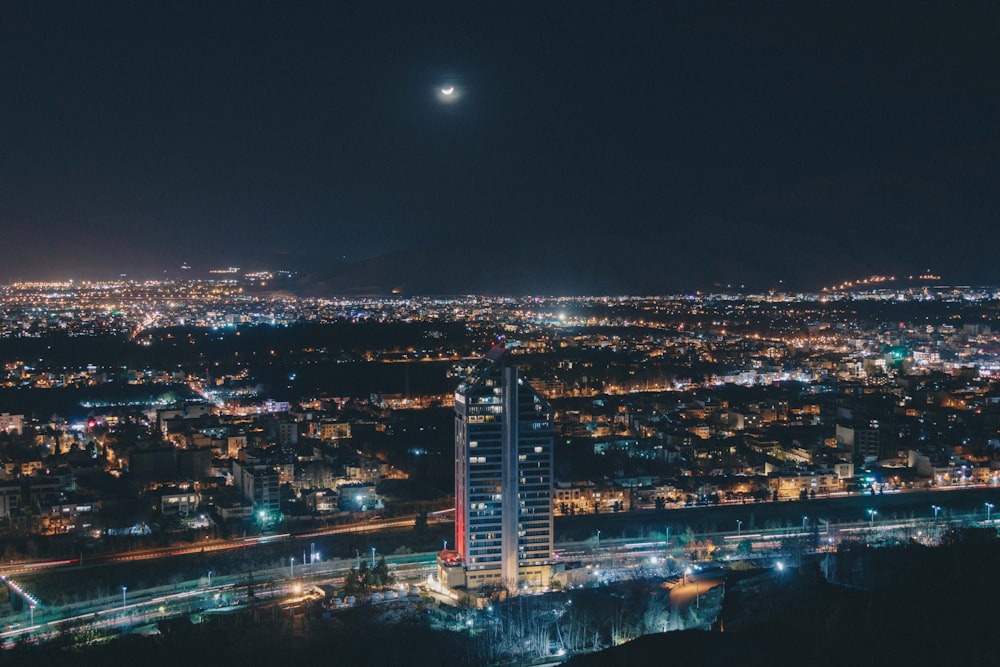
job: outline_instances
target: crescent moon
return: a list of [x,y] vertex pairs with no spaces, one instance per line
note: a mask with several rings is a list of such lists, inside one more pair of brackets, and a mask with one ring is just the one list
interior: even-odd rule
[[441,88],[441,90],[442,94],[447,95],[451,95],[453,94],[455,90],[454,86],[448,86]]

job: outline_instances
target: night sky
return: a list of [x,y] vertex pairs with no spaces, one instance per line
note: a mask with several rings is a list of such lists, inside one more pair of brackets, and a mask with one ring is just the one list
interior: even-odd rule
[[[1000,7],[996,3],[834,2],[751,3],[131,2],[10,2],[0,3],[0,280],[170,275],[186,260],[198,271],[217,266],[309,270],[444,247],[455,253],[480,253],[491,246],[541,245],[552,262],[590,261],[598,247],[613,267],[630,263],[644,268],[614,289],[649,289],[651,275],[669,275],[663,282],[745,281],[765,285],[782,277],[807,288],[869,272],[934,270],[952,281],[1000,282],[1000,66]],[[438,91],[451,84],[457,90],[446,104]]]

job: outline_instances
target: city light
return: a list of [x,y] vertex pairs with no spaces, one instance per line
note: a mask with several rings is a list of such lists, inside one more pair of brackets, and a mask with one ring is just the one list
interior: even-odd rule
[[27,661],[130,662],[319,661],[541,666],[583,661],[690,662],[689,653],[736,665],[844,662],[902,665],[1000,663],[990,642],[1000,495],[1000,198],[997,7],[990,3],[738,3],[523,3],[128,3],[128,8],[22,2],[3,14],[0,204],[5,282],[0,282],[0,514],[1,654]]

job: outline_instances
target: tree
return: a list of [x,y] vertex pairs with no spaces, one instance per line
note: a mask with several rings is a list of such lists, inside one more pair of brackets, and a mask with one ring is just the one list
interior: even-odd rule
[[390,572],[384,556],[379,559],[379,560],[372,572],[372,578],[374,586],[379,587],[391,586],[395,581],[395,577]]
[[678,542],[685,550],[689,550],[693,549],[696,541],[696,536],[692,528],[690,526],[685,529],[683,533],[678,534]]
[[346,595],[353,595],[359,593],[363,588],[358,570],[355,568],[351,568],[345,577],[344,584],[344,590]]
[[963,528],[953,528],[949,530],[942,536],[941,543],[946,546],[967,545],[983,546],[995,542],[998,538],[996,530],[992,528],[961,527]]

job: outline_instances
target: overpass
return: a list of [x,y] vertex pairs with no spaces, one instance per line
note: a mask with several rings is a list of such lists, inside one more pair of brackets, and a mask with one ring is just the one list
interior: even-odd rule
[[30,593],[22,588],[13,580],[1,574],[0,579],[8,590],[9,600],[14,611],[20,611],[24,609],[26,603],[33,614],[33,610],[41,605],[40,601]]

